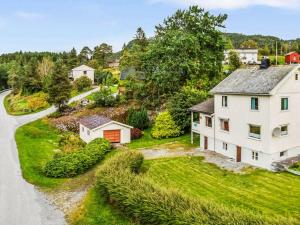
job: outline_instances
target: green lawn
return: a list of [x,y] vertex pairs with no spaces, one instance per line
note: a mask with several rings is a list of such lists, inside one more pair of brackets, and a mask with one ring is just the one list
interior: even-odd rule
[[88,88],[87,88],[81,91],[77,91],[79,90],[73,88],[71,91],[71,97],[74,97],[85,92],[89,91],[93,89],[92,87]]
[[91,188],[88,193],[81,207],[70,215],[70,224],[73,225],[99,225],[97,224],[106,225],[104,224],[111,225],[132,225],[135,223],[130,222],[127,218],[120,214],[118,210],[113,209],[112,206],[106,203],[97,192],[95,188]]
[[262,170],[251,170],[243,175],[230,172],[220,169],[214,165],[203,162],[201,157],[183,157],[185,158],[160,159],[145,162],[144,169],[147,171],[145,175],[149,177],[155,182],[163,186],[170,188],[177,188],[186,194],[195,197],[200,197],[205,199],[212,200],[218,203],[235,206],[264,213],[270,216],[275,215],[290,216],[300,220],[300,178],[296,176],[286,173],[275,173]]
[[25,179],[29,182],[40,187],[48,188],[52,188],[56,187],[62,183],[65,179],[59,179],[49,178],[44,175],[42,169],[45,164],[51,159],[55,153],[55,149],[58,149],[58,142],[60,138],[58,131],[54,128],[49,125],[45,120],[38,120],[28,124],[21,127],[17,129],[15,137],[19,153],[19,158],[24,179]]
[[[175,142],[179,142],[184,144],[188,146],[197,146],[191,144],[191,138],[190,134],[185,134],[181,136],[173,138],[163,139],[154,139],[151,135],[151,130],[150,128],[148,129],[143,131],[143,135],[144,134],[142,138],[136,140],[132,140],[132,142],[128,144],[127,143],[127,147],[131,149],[146,148],[164,144]],[[196,143],[197,143],[197,141],[193,142]]]
[[291,166],[290,169],[300,172],[300,162],[298,163],[297,163]]

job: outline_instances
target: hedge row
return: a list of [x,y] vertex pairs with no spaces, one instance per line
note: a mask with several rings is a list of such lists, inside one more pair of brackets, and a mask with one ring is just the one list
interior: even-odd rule
[[47,177],[63,178],[76,176],[76,175],[84,173],[86,171],[98,162],[103,159],[105,154],[111,150],[111,145],[107,140],[103,139],[96,139],[88,144],[81,150],[71,153],[63,155],[59,157],[53,159],[46,164],[44,168],[44,172]]
[[260,225],[264,224],[271,225],[280,225],[297,224],[295,220],[279,217],[268,218],[258,214],[254,214],[254,212],[232,207],[226,207],[220,204],[200,199],[194,199],[187,196],[176,190],[165,189],[158,186],[147,178],[137,174],[143,161],[143,157],[140,153],[134,152],[123,152],[108,160],[97,173],[97,186],[99,193],[105,197],[107,201],[115,205],[128,216],[133,218],[142,224],[150,224],[154,225],[158,224],[181,225],[203,224],[214,225]]

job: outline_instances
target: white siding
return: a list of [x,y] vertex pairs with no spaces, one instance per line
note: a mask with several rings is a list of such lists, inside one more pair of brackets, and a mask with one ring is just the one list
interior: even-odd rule
[[72,76],[74,80],[75,80],[83,76],[85,76],[89,78],[91,81],[92,79],[92,83],[94,83],[94,70],[86,70],[86,73],[85,75],[84,72],[85,70],[72,70]]

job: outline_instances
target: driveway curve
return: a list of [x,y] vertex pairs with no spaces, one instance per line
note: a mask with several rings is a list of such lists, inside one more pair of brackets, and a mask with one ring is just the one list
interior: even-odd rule
[[[7,114],[3,104],[4,99],[10,92],[8,91],[0,94],[0,225],[65,225],[64,214],[60,211],[47,200],[44,194],[40,192],[32,185],[28,183],[23,179],[18,156],[18,152],[15,140],[15,132],[17,128],[25,124],[41,118],[48,115],[56,110],[54,106],[41,112],[24,116],[12,116]],[[71,99],[70,103],[81,99],[94,92],[100,90],[97,88],[77,96]]]

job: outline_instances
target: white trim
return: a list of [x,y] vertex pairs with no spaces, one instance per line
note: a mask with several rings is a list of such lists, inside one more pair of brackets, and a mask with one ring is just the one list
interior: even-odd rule
[[97,127],[91,130],[94,131],[100,129],[108,125],[112,124],[116,124],[130,129],[133,129],[133,127],[122,123],[120,123],[116,121],[111,121],[107,123]]

